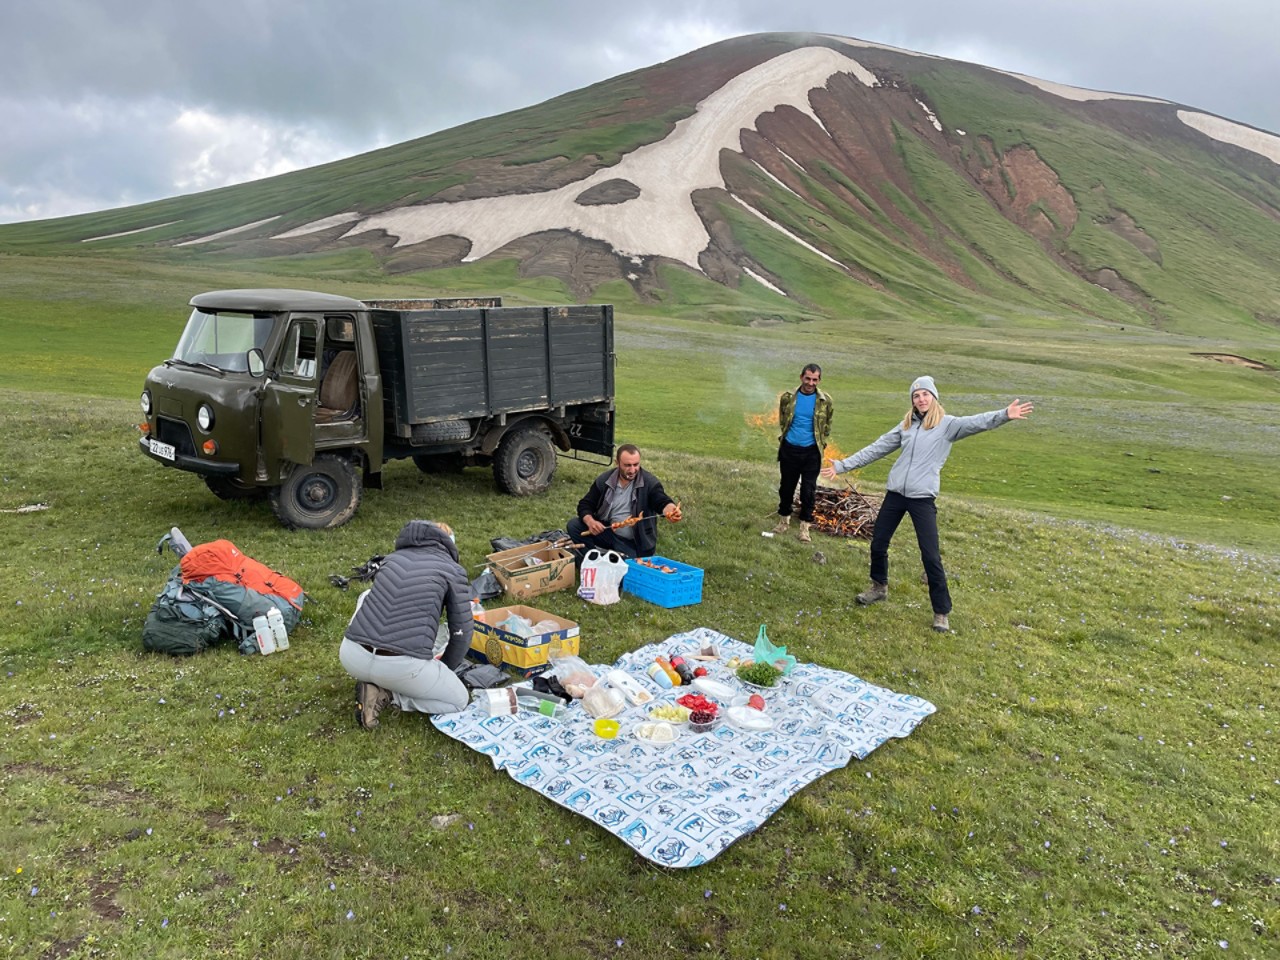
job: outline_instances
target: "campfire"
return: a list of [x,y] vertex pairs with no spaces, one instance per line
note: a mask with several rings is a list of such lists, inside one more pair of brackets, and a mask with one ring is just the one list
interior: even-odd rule
[[[825,487],[819,486],[816,490],[813,527],[829,535],[870,540],[882,498],[865,496],[848,484],[843,488]],[[775,438],[779,427],[779,415],[776,407],[763,413],[748,413],[743,416],[747,425]],[[841,451],[829,442],[823,451],[823,463],[831,463],[844,457]],[[798,490],[793,505],[793,516],[800,513]],[[848,477],[856,477],[858,471],[853,471]]]
[[[860,493],[851,487],[840,489],[820,486],[816,491],[813,527],[829,535],[870,540],[874,524],[880,505],[880,498],[873,498]],[[799,501],[798,494],[792,511],[799,514]]]

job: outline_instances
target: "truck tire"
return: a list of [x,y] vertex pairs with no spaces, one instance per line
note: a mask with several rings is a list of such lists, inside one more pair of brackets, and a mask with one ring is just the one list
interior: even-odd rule
[[457,474],[462,472],[465,464],[461,453],[428,454],[418,454],[413,456],[413,461],[420,471],[425,474]]
[[518,427],[503,437],[494,454],[493,469],[496,483],[503,492],[516,496],[526,496],[541,493],[548,489],[557,466],[556,452],[550,436],[544,428],[533,426]]
[[254,486],[247,486],[237,479],[219,476],[207,476],[203,478],[207,487],[214,496],[223,501],[254,500],[260,499],[266,496],[267,492],[266,488]]
[[291,529],[322,529],[336,527],[348,522],[359,507],[362,495],[362,479],[356,467],[347,459],[332,455],[318,455],[310,466],[296,466],[282,485],[271,490],[270,497],[272,508],[281,523]]

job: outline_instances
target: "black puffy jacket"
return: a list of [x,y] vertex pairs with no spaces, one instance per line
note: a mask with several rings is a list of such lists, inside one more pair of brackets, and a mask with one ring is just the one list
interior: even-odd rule
[[384,650],[421,659],[430,659],[442,611],[448,611],[449,641],[441,660],[452,670],[461,664],[470,645],[473,627],[470,602],[471,588],[465,569],[459,564],[456,546],[443,530],[428,521],[414,520],[406,524],[397,536],[394,551],[385,558],[378,570],[371,591],[357,611],[345,633],[349,639]]

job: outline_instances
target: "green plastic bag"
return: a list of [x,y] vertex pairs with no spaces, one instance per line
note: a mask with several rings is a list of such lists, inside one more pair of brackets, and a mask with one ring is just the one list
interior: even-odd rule
[[772,664],[785,675],[790,674],[796,665],[796,658],[787,654],[785,646],[777,647],[770,641],[767,634],[766,625],[761,624],[754,647],[753,656],[755,661]]

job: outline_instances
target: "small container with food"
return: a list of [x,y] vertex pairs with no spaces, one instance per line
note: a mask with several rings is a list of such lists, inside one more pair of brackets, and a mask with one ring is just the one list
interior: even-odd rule
[[648,716],[650,720],[666,722],[676,726],[682,726],[688,723],[692,711],[688,708],[674,703],[659,703],[649,707]]
[[694,733],[703,733],[710,732],[714,727],[717,721],[717,714],[709,711],[701,710],[695,710],[690,714],[689,730]]

